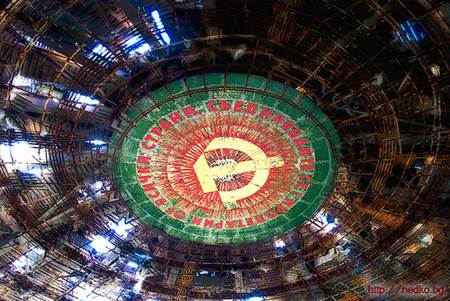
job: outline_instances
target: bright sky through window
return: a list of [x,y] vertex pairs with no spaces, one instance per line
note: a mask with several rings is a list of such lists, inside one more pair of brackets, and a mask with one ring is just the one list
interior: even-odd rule
[[93,239],[90,244],[91,247],[98,253],[104,253],[113,249],[114,249],[115,246],[106,238],[100,235],[95,235],[93,238]]
[[159,33],[157,38],[160,42],[162,44],[169,45],[171,41],[171,39],[164,26],[160,17],[159,11],[157,10],[153,10],[151,13],[151,17],[156,25],[156,27]]
[[98,56],[102,57],[111,62],[115,60],[115,58],[112,52],[103,45],[101,43],[97,43],[89,55],[90,60],[91,59],[95,59]]
[[151,50],[152,48],[144,39],[140,34],[133,36],[126,41],[123,46],[127,49],[126,50],[130,57],[141,55]]

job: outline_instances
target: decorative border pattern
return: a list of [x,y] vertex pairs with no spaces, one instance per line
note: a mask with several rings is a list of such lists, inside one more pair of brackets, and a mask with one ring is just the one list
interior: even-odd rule
[[[142,222],[161,230],[168,234],[182,239],[211,244],[237,244],[263,240],[289,231],[302,224],[316,212],[333,188],[336,172],[338,168],[338,160],[341,151],[339,137],[331,121],[311,100],[297,91],[278,82],[255,75],[211,73],[209,74],[190,77],[185,80],[178,80],[160,88],[138,101],[127,113],[129,124],[124,123],[121,127],[122,134],[115,133],[112,138],[108,163],[113,172],[114,181],[126,200],[126,204]],[[170,217],[149,201],[137,179],[136,160],[141,141],[146,135],[150,125],[156,124],[161,117],[190,105],[195,106],[210,99],[237,99],[266,105],[290,117],[301,129],[314,150],[314,174],[303,196],[290,194],[286,197],[296,201],[295,205],[287,212],[262,224],[244,228],[230,229],[200,228],[185,222]]]

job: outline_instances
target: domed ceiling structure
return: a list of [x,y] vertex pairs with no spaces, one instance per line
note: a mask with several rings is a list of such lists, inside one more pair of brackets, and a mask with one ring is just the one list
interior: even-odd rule
[[144,0],[0,1],[0,281],[0,300],[70,300],[93,301],[120,300],[366,300],[402,300],[410,298],[443,300],[448,297],[450,252],[449,49],[450,5],[444,1],[415,1],[209,0],[148,1]]

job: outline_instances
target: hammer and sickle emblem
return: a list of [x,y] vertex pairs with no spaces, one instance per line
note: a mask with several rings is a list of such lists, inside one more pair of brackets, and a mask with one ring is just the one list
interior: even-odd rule
[[269,172],[271,168],[280,167],[284,165],[283,159],[279,156],[267,157],[263,150],[256,145],[240,138],[226,137],[220,137],[212,140],[204,151],[209,151],[226,148],[240,151],[248,155],[252,159],[244,162],[227,162],[223,165],[210,167],[203,153],[195,163],[193,167],[199,181],[202,189],[204,193],[218,191],[218,188],[214,180],[216,179],[251,171],[254,171],[255,173],[251,181],[243,187],[232,191],[219,191],[219,194],[223,203],[226,208],[230,208],[235,201],[251,196],[262,188],[266,182],[269,176]]

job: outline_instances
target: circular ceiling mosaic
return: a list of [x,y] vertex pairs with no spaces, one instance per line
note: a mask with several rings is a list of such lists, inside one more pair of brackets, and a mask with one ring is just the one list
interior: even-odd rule
[[177,81],[161,88],[137,102],[127,115],[129,122],[122,126],[121,133],[114,134],[111,161],[116,185],[124,196],[129,207],[141,221],[178,238],[211,244],[234,244],[266,239],[296,228],[316,211],[332,189],[340,151],[339,138],[331,122],[321,110],[309,99],[295,90],[282,84],[262,77],[239,74],[208,74]]

